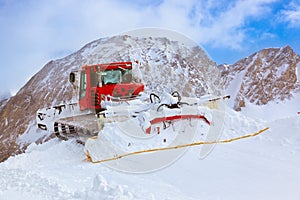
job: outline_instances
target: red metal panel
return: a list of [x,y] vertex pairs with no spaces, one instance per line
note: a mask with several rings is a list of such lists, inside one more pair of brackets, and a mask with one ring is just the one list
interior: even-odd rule
[[[211,124],[209,120],[203,115],[175,115],[173,116],[172,116],[156,118],[150,121],[151,125],[159,123],[166,121],[171,121],[188,119],[200,119],[204,120],[209,126]],[[151,130],[151,126],[146,129],[146,134],[150,134]]]

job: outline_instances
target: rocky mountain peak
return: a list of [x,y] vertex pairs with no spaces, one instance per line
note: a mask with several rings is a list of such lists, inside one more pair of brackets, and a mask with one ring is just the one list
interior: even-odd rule
[[248,57],[240,60],[232,65],[223,65],[219,66],[222,72],[223,81],[227,89],[231,92],[234,99],[233,105],[234,109],[239,110],[245,106],[246,102],[258,105],[264,105],[271,101],[282,101],[291,98],[295,92],[298,92],[300,87],[299,78],[300,80],[299,74],[300,56],[296,54],[290,46],[286,46],[281,48],[272,48],[264,49],[251,55]]

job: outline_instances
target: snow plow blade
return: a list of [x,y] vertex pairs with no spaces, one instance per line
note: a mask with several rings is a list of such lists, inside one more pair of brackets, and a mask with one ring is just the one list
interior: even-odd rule
[[[159,159],[170,160],[178,158],[186,149],[177,150],[170,152],[156,152],[156,149],[168,149],[171,147],[181,146],[185,144],[193,142],[198,132],[202,140],[207,140],[209,133],[216,137],[215,131],[220,134],[220,131],[213,120],[213,116],[216,116],[215,112],[219,112],[219,102],[229,98],[229,96],[217,97],[206,96],[199,98],[181,97],[178,92],[170,94],[165,94],[161,97],[154,95],[150,95],[150,99],[148,104],[142,103],[128,104],[122,107],[108,106],[106,110],[98,114],[99,131],[101,130],[97,136],[87,139],[84,150],[87,157],[91,162],[96,163],[102,162],[113,168],[120,169],[119,166],[123,166],[121,170],[128,171],[139,171],[146,164],[142,163],[150,163],[146,171],[151,171],[155,165],[148,162]],[[133,155],[125,159],[120,159],[128,155]],[[145,146],[150,146],[146,150]],[[222,111],[219,116],[223,114]]]

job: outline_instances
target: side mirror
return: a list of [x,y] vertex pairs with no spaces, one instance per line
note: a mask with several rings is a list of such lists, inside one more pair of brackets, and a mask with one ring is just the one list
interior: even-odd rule
[[76,79],[75,78],[75,73],[73,72],[71,72],[69,76],[69,79],[70,83],[74,84],[72,83],[74,83]]

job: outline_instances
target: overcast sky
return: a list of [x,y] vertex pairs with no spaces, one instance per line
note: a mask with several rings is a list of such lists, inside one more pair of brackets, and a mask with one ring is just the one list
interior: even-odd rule
[[0,46],[1,60],[0,91],[8,87],[12,93],[17,92],[24,84],[50,60],[64,57],[80,49],[83,45],[99,38],[113,35],[133,29],[147,27],[156,27],[169,29],[177,31],[191,38],[201,45],[217,64],[226,63],[232,63],[261,49],[271,47],[280,47],[290,45],[300,55],[300,0],[185,0],[71,0],[0,0],[0,23],[1,29]]

